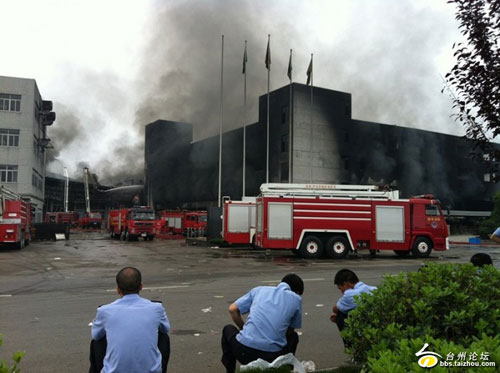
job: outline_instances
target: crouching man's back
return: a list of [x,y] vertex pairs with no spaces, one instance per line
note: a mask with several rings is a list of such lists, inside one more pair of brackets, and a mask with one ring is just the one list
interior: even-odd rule
[[118,293],[122,296],[111,304],[102,306],[97,309],[97,314],[92,326],[92,340],[97,341],[104,338],[107,342],[105,355],[101,372],[145,372],[158,373],[162,372],[162,354],[158,346],[160,333],[166,334],[170,329],[170,325],[164,309],[161,303],[156,303],[138,296],[142,286],[139,272],[135,268],[127,267],[118,273],[117,278]]

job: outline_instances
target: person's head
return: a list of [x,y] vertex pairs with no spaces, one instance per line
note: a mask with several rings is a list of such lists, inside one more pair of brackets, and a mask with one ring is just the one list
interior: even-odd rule
[[299,295],[302,295],[304,290],[304,285],[303,280],[297,275],[292,273],[285,275],[281,281],[282,282],[287,283],[290,287],[292,291]]
[[126,267],[121,269],[116,276],[116,280],[118,291],[120,295],[135,294],[139,293],[142,288],[142,279],[141,272],[137,269],[133,267]]
[[348,285],[353,285],[360,281],[359,280],[356,274],[352,271],[348,269],[340,269],[336,274],[334,279],[334,283],[339,289]]
[[493,265],[492,260],[490,256],[488,254],[484,253],[476,253],[471,257],[470,262],[475,266],[481,267],[485,265]]

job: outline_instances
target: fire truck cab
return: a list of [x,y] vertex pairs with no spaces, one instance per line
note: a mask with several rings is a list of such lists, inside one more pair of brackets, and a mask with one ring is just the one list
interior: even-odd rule
[[449,250],[448,229],[438,201],[429,195],[399,200],[399,192],[381,189],[377,186],[365,185],[293,184],[262,184],[260,196],[256,200],[257,209],[256,246],[268,249],[287,249],[296,250],[303,258],[317,258],[325,254],[331,258],[344,258],[351,251],[366,249],[373,253],[379,250],[392,250],[398,255],[403,256],[411,254],[416,257],[428,257],[432,250]]
[[155,214],[153,208],[146,206],[134,206],[136,207],[114,210],[110,210],[108,215],[109,221],[109,228],[111,237],[118,237],[122,240],[128,241],[142,237],[146,240],[153,240],[155,235]]

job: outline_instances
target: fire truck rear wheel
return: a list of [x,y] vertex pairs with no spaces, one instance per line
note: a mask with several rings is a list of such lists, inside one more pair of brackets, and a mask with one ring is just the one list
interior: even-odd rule
[[16,243],[16,248],[20,250],[25,247],[25,242],[24,233],[23,233],[20,238],[20,241]]
[[318,237],[310,235],[312,236],[306,236],[303,241],[300,247],[300,253],[303,258],[309,259],[313,259],[321,257],[324,249],[322,241]]
[[334,236],[328,240],[326,248],[326,254],[331,258],[336,259],[340,259],[346,257],[351,249],[348,241],[345,237],[341,236]]
[[415,241],[412,250],[413,255],[418,258],[424,258],[428,257],[431,253],[432,249],[432,243],[428,238],[422,237],[418,237]]

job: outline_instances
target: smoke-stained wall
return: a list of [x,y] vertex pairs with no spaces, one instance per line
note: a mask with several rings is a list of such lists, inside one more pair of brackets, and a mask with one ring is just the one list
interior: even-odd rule
[[[311,90],[310,86],[294,83],[292,87],[292,142],[291,150],[289,145],[290,85],[283,87],[270,93],[269,182],[288,182],[289,151],[292,151],[292,183],[389,184],[398,189],[402,197],[423,194],[434,194],[445,206],[455,210],[491,210],[491,197],[498,188],[495,183],[483,181],[487,170],[470,157],[471,144],[460,137],[393,125],[351,119],[351,94],[315,87]],[[156,208],[173,208],[177,207],[204,208],[217,205],[219,136],[215,136],[192,143],[191,125],[183,123],[158,121],[146,126],[146,146],[147,180]],[[267,95],[259,97],[259,122],[246,127],[247,131],[246,196],[259,194],[259,186],[266,181],[266,147]],[[242,195],[242,147],[243,129],[239,128],[223,133],[222,196],[240,199]]]
[[[145,154],[146,158],[146,187],[150,200],[156,209],[195,208],[205,209],[211,206],[217,206],[218,184],[219,136],[214,136],[204,140],[192,142],[192,128],[190,124],[159,120],[146,126]],[[223,133],[222,150],[222,196],[228,196],[232,199],[240,199],[242,194],[243,136],[243,127]],[[257,195],[261,184],[265,181],[265,133],[261,124],[257,123],[246,126],[246,195]]]
[[185,123],[158,120],[146,126],[145,136],[146,140],[145,155],[145,168],[146,180],[145,184],[147,189],[148,202],[153,201],[159,201],[159,208],[173,208],[178,207],[180,201],[184,201],[190,197],[190,184],[191,170],[189,157],[190,145],[192,138],[192,125]]

